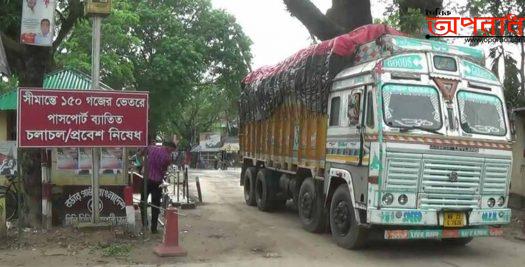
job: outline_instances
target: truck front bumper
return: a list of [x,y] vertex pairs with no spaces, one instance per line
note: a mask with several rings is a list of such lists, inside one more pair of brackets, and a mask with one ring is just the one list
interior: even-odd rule
[[397,230],[385,230],[384,237],[386,239],[434,239],[457,238],[479,237],[496,236],[501,236],[503,233],[503,229],[493,227],[484,226],[480,227],[469,228],[453,229],[419,229]]
[[[389,208],[383,208],[379,209],[373,208],[368,208],[367,217],[367,223],[374,225],[419,226],[443,226],[443,216],[444,212],[436,210],[407,209]],[[509,224],[511,219],[511,210],[507,208],[503,208],[499,209],[476,209],[464,211],[466,213],[464,227],[479,226],[500,225]]]

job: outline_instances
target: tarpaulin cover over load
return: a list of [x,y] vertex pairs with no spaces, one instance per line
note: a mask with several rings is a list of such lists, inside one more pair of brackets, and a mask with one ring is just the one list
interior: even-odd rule
[[269,117],[274,109],[286,102],[295,103],[299,102],[308,109],[317,112],[326,112],[331,82],[335,75],[344,68],[350,66],[353,54],[360,45],[373,41],[386,34],[399,35],[405,35],[390,27],[382,24],[372,24],[360,27],[351,32],[320,43],[301,50],[277,65],[259,68],[246,76],[242,82],[242,91],[240,99],[240,116],[241,122],[260,120]]

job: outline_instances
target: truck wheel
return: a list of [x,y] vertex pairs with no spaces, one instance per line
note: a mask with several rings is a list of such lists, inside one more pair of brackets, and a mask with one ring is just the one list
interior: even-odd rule
[[256,169],[252,167],[248,167],[244,173],[244,196],[246,204],[250,206],[255,206],[256,202],[255,195],[255,177]]
[[333,195],[330,207],[330,225],[332,236],[339,246],[349,249],[357,249],[362,247],[365,245],[367,237],[367,230],[359,226],[356,219],[348,186],[347,184],[341,184],[336,190]]
[[270,181],[268,180],[270,175],[269,171],[265,169],[261,169],[257,174],[255,186],[255,197],[258,209],[262,211],[269,211],[273,207],[273,203],[272,194],[270,187]]
[[448,246],[465,246],[470,243],[473,239],[473,237],[469,237],[467,238],[457,238],[443,239],[440,241],[444,242],[442,243]]
[[304,229],[310,232],[323,232],[326,228],[326,218],[323,205],[323,200],[321,196],[317,194],[314,183],[313,178],[307,177],[303,182],[300,188],[298,199],[298,207],[299,215]]

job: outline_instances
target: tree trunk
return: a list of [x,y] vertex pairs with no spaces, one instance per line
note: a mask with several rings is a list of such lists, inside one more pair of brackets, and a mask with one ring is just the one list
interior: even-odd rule
[[[360,26],[372,23],[371,8],[370,0],[332,0],[332,7],[328,9],[325,15],[312,3],[308,0],[283,0],[290,13],[303,23],[310,33],[321,40],[326,40],[351,31]],[[442,9],[443,4],[443,0],[399,0],[398,3],[400,19],[402,20],[405,16],[409,15],[411,10],[418,10],[424,17],[427,12],[436,12],[436,9]],[[409,32],[413,31],[414,26],[419,29],[424,25],[410,25],[406,23],[401,23],[401,31]]]
[[[50,72],[54,68],[53,59],[53,53],[60,44],[68,35],[78,20],[84,16],[83,5],[80,0],[62,1],[68,5],[62,9],[60,15],[57,19],[57,35],[52,47],[46,47],[27,45],[22,44],[18,41],[20,37],[19,27],[14,24],[9,28],[5,29],[0,34],[6,53],[6,57],[12,73],[18,77],[20,87],[42,87],[44,75]],[[22,218],[25,226],[35,227],[41,225],[41,200],[42,196],[41,187],[41,149],[25,149],[20,152],[18,159],[21,168],[22,190],[24,194],[22,205]],[[21,4],[14,6],[1,3],[7,7],[3,16],[13,16],[14,13],[20,12]],[[64,12],[68,15],[65,17],[61,16]]]
[[332,0],[332,7],[327,10],[326,15],[330,20],[339,25],[347,32],[349,32],[359,27],[373,22],[371,12],[371,5],[369,0]]
[[309,31],[313,35],[321,40],[327,40],[351,31],[356,28],[363,25],[372,23],[372,19],[369,0],[332,0],[332,8],[328,9],[326,15],[323,15],[321,11],[312,3],[308,0],[283,0],[292,16],[295,16]]
[[[42,197],[41,186],[41,154],[39,149],[23,149],[18,156],[18,161],[21,167],[21,172],[20,177],[22,180],[23,201],[20,206],[22,210],[22,221],[24,226],[29,227],[37,227],[41,225],[41,201]],[[12,40],[7,40],[8,46],[11,48],[11,53],[6,53],[8,62],[12,69],[16,70],[19,80],[20,87],[42,87],[43,83],[44,74],[50,71],[52,65],[51,48],[27,45],[13,44]]]

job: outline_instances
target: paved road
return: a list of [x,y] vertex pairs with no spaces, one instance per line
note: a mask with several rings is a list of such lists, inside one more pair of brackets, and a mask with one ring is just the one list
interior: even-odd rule
[[192,211],[186,211],[181,221],[183,245],[190,251],[188,258],[178,262],[201,266],[217,265],[238,266],[356,266],[454,266],[525,266],[525,242],[500,238],[480,238],[473,241],[469,246],[449,248],[437,241],[408,241],[400,242],[375,239],[365,251],[351,251],[340,248],[332,241],[330,234],[312,234],[303,230],[295,211],[290,206],[285,210],[272,213],[259,212],[257,208],[248,206],[244,203],[242,189],[239,185],[239,169],[224,171],[192,171],[191,176],[200,176],[205,204]]

